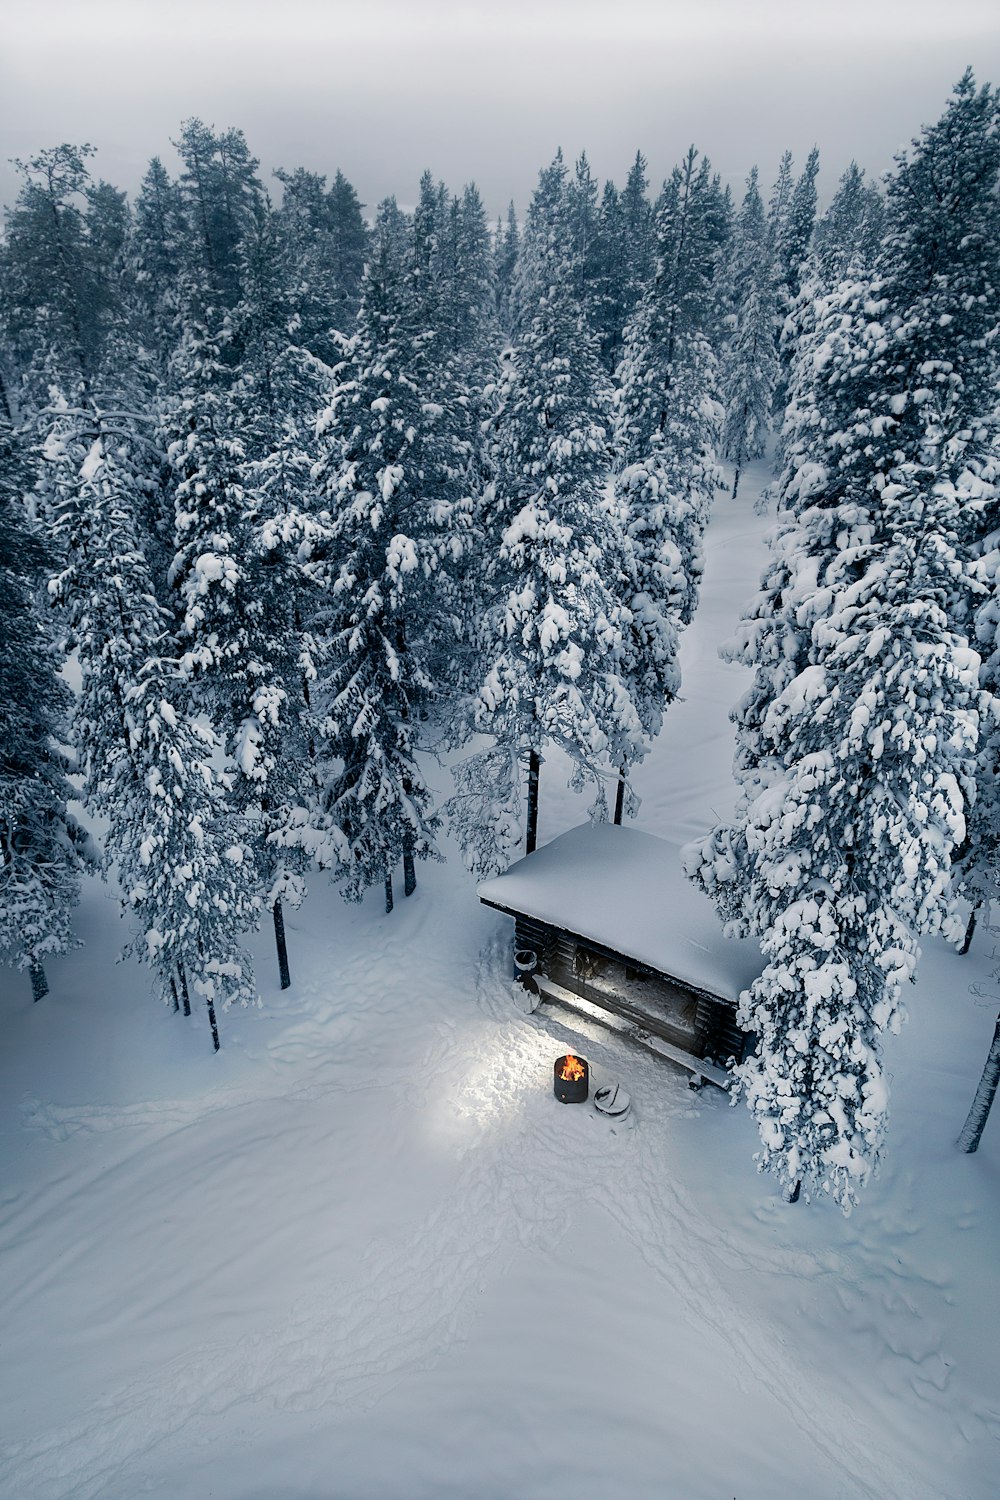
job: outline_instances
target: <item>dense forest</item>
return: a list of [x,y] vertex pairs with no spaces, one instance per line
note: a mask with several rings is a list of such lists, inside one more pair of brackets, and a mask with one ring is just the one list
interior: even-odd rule
[[[851,163],[817,214],[818,150],[798,166],[787,152],[763,190],[754,166],[736,199],[693,147],[656,192],[639,153],[621,186],[596,181],[585,155],[544,167],[526,213],[490,225],[475,185],[453,191],[425,172],[411,213],[389,199],[370,212],[344,176],[279,170],[271,195],[242,132],[186,120],[176,141],[178,176],[153,159],[134,201],[97,176],[90,146],[57,145],[24,162],[0,248],[0,953],[46,994],[45,959],[74,945],[72,912],[82,877],[96,869],[120,892],[133,954],[176,1012],[205,1006],[216,1048],[220,1011],[256,996],[244,935],[273,921],[282,985],[290,983],[283,914],[320,870],[352,901],[377,886],[389,913],[450,828],[477,876],[534,847],[546,750],[563,750],[596,818],[634,814],[631,780],[679,691],[678,643],[696,608],[712,497],[766,451],[775,457],[770,564],[726,654],[753,671],[752,687],[735,709],[737,813],[686,852],[688,874],[714,901],[728,932],[758,938],[766,962],[739,1015],[759,1043],[738,1077],[761,1131],[762,1161],[793,1192],[802,1181],[849,1206],[879,1157],[888,1099],[879,1038],[899,1025],[922,934],[969,940],[968,914],[995,895],[1000,841],[1000,398],[1000,106],[968,73],[880,184]],[[973,1150],[1000,1073],[998,1042],[964,1141]],[[453,793],[436,806],[422,762],[447,750]],[[71,814],[81,802],[100,843]]]

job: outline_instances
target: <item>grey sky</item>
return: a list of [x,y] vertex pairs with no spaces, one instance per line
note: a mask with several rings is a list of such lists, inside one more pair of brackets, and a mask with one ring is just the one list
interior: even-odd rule
[[571,160],[585,147],[597,176],[623,180],[637,146],[647,155],[655,187],[692,140],[737,189],[754,160],[769,184],[783,147],[791,147],[799,164],[814,141],[821,147],[823,198],[851,157],[879,173],[922,124],[938,115],[953,84],[970,62],[979,80],[1000,83],[1000,6],[989,0],[603,0],[284,0],[18,0],[4,0],[0,16],[0,200],[12,201],[17,177],[7,160],[67,140],[98,146],[97,173],[133,192],[151,154],[174,163],[169,140],[187,116],[243,128],[266,176],[276,166],[304,166],[331,174],[339,165],[370,205],[391,192],[408,204],[425,165],[454,188],[474,177],[493,216],[513,197],[523,209],[538,173],[560,144]]

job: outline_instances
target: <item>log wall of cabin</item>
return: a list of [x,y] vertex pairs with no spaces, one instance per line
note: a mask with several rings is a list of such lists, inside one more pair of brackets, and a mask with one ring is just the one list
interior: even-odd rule
[[621,964],[629,981],[644,980],[638,987],[633,981],[621,987],[621,996],[638,1015],[657,1020],[673,1043],[723,1066],[733,1057],[739,1062],[746,1054],[750,1040],[737,1025],[734,1007],[722,1000],[716,1001],[653,970],[591,945],[584,944],[568,933],[532,918],[518,915],[515,920],[515,947],[530,949],[538,955],[538,968],[552,979],[599,1007],[607,1004],[607,985],[595,984],[588,970],[597,962]]

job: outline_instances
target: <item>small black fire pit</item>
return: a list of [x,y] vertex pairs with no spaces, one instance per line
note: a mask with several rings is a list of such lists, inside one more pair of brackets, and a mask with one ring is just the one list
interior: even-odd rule
[[567,1103],[584,1102],[588,1099],[589,1079],[589,1067],[587,1061],[570,1053],[557,1059],[554,1064],[554,1096],[561,1102]]

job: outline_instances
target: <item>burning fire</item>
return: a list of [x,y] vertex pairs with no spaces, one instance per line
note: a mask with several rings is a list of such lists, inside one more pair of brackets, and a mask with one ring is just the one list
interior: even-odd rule
[[585,1075],[583,1063],[574,1054],[567,1054],[563,1060],[559,1076],[564,1081],[581,1081]]

